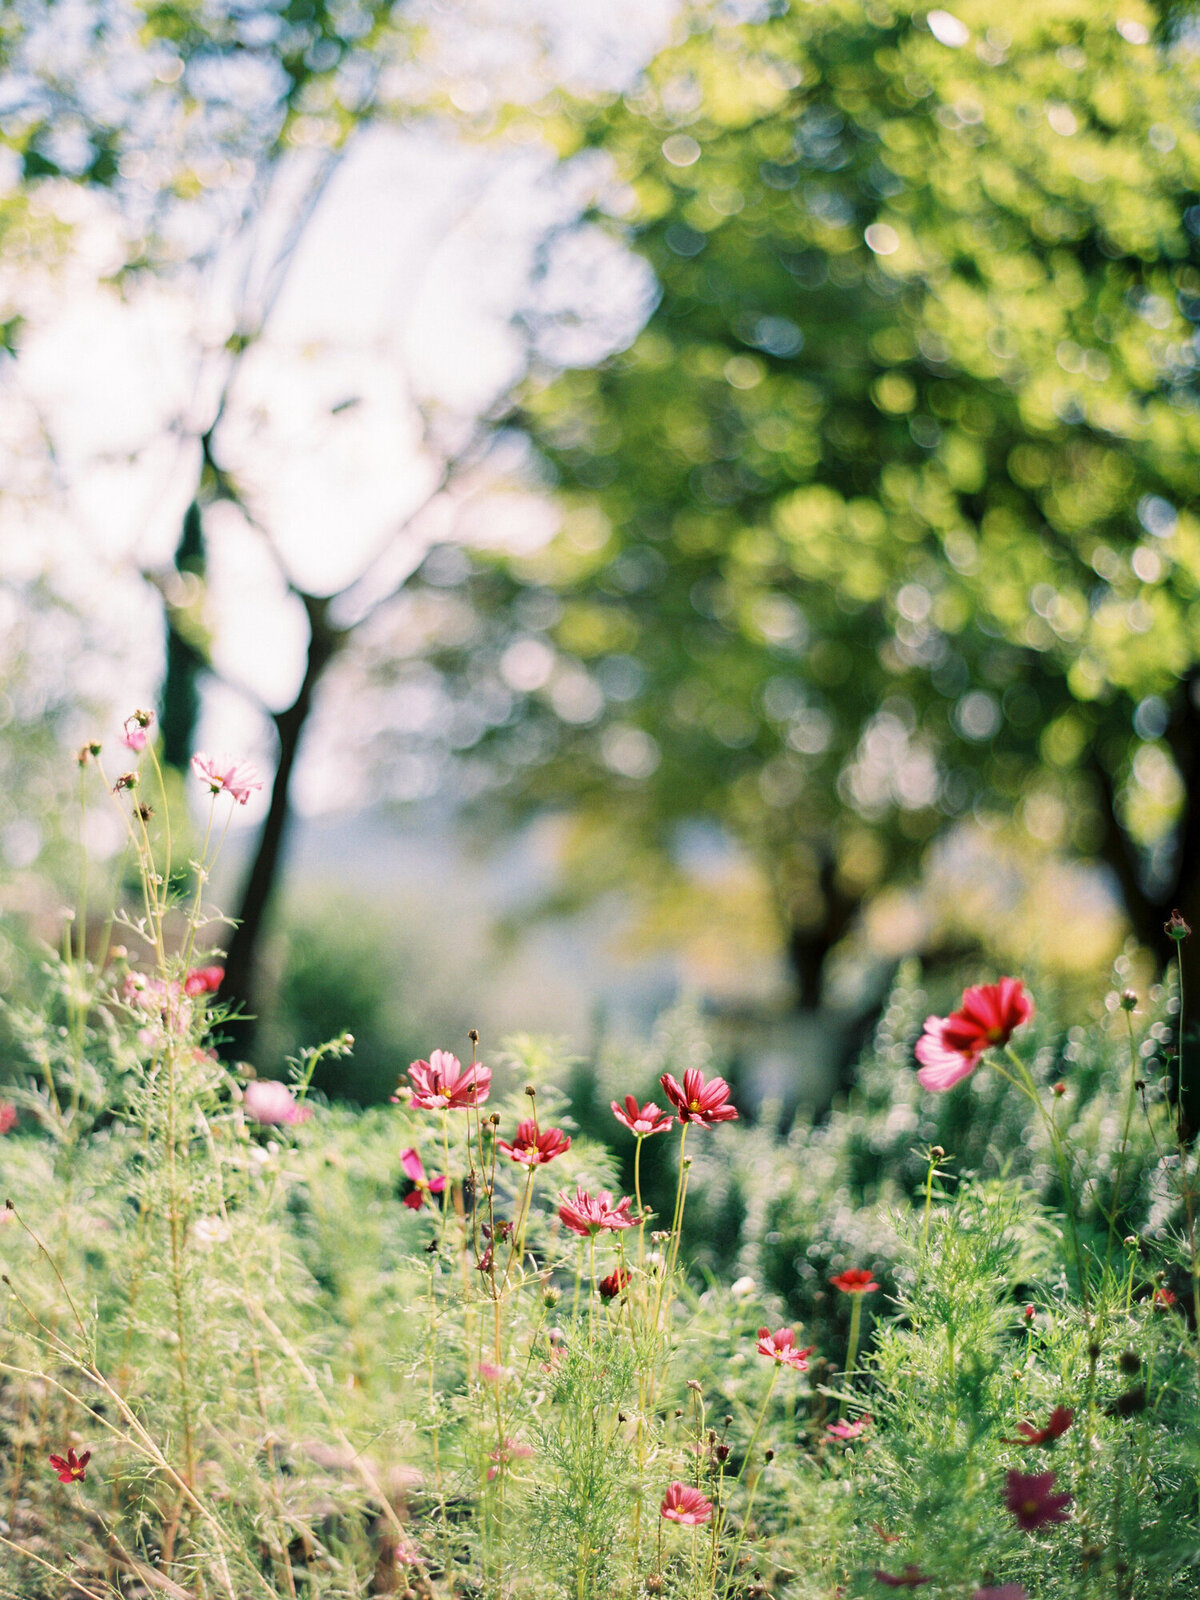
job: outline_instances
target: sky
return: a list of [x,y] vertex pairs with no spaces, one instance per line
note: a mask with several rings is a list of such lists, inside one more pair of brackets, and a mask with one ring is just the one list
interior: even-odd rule
[[[318,159],[301,152],[246,227],[219,234],[191,222],[199,251],[172,274],[106,284],[123,255],[131,222],[104,196],[68,182],[45,183],[35,202],[46,218],[70,224],[70,246],[53,274],[0,265],[0,302],[27,318],[19,358],[0,373],[0,583],[16,584],[47,571],[65,601],[96,620],[102,647],[88,665],[88,688],[110,704],[114,726],[132,705],[153,705],[162,666],[161,605],[145,578],[167,570],[200,466],[199,443],[227,387],[214,445],[242,490],[248,517],[228,502],[209,509],[205,522],[214,662],[224,682],[205,695],[200,745],[250,755],[268,767],[272,747],[263,713],[289,704],[299,684],[308,624],[289,583],[326,595],[364,578],[363,599],[397,585],[438,539],[538,543],[554,531],[553,507],[520,481],[520,453],[438,495],[444,464],[471,438],[477,421],[524,373],[529,349],[514,320],[538,272],[546,299],[567,313],[558,345],[538,354],[581,365],[632,339],[653,298],[646,270],[597,229],[570,230],[584,203],[619,204],[609,171],[594,157],[562,165],[541,142],[483,137],[498,102],[535,100],[552,88],[615,88],[628,83],[670,33],[673,1],[473,0],[472,5],[422,5],[430,31],[422,72],[446,93],[457,119],[373,127],[357,136],[320,190],[259,337],[235,364],[226,341],[260,296],[283,237],[323,177]],[[332,752],[310,747],[296,779],[296,805],[311,812],[339,802],[347,787],[328,780]],[[214,172],[211,216],[234,217],[252,174],[230,161]],[[237,820],[250,827],[266,804],[261,796]],[[151,63],[160,83],[171,79],[170,61]],[[135,183],[153,157],[131,166]]]

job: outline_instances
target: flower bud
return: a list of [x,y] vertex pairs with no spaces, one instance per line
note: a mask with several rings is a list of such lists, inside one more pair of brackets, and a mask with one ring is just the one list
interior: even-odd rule
[[557,1306],[561,1299],[561,1289],[553,1285],[547,1285],[543,1291],[543,1303],[547,1308],[551,1309]]
[[931,1158],[935,1161],[940,1161],[945,1158],[946,1152],[944,1148],[940,1145],[933,1145],[930,1151]]
[[1120,999],[1120,1008],[1128,1012],[1132,1012],[1136,1009],[1138,998],[1137,994],[1133,990],[1127,989],[1122,992]]
[[1178,909],[1175,909],[1164,926],[1164,932],[1174,941],[1178,944],[1190,936],[1192,930]]
[[1056,1098],[1060,1098],[1064,1096],[1066,1092],[1066,1083],[1060,1080],[1052,1086],[1052,1091]]

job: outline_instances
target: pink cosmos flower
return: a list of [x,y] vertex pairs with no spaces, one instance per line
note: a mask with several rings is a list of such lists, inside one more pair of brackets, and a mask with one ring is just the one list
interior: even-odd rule
[[1025,1474],[1011,1468],[1007,1473],[1005,1503],[1023,1530],[1033,1531],[1048,1523],[1062,1523],[1070,1519],[1068,1509],[1073,1501],[1070,1493],[1053,1493],[1055,1475],[1053,1471],[1037,1474]]
[[403,1568],[411,1567],[416,1568],[423,1566],[424,1561],[418,1548],[405,1542],[398,1542],[394,1548],[393,1555],[395,1563]]
[[263,789],[263,783],[256,770],[248,763],[225,757],[214,758],[201,751],[192,756],[191,767],[196,776],[207,784],[212,795],[228,793],[237,804],[245,805],[253,791]]
[[185,994],[192,997],[208,993],[216,993],[225,977],[225,969],[217,964],[187,971],[183,986]]
[[1053,1408],[1047,1423],[1044,1427],[1038,1428],[1032,1423],[1025,1421],[1018,1423],[1018,1432],[1021,1436],[1020,1440],[1014,1439],[1004,1441],[1012,1443],[1023,1443],[1028,1446],[1035,1446],[1054,1441],[1067,1431],[1072,1425],[1074,1414],[1072,1409],[1060,1405]]
[[945,1091],[970,1074],[987,1048],[1006,1044],[1014,1031],[1033,1015],[1033,1004],[1020,980],[1005,977],[996,984],[971,987],[964,992],[959,1010],[944,1018],[930,1016],[926,1021],[924,1034],[915,1047],[915,1054],[922,1065],[917,1075],[920,1085],[931,1091]]
[[515,1162],[531,1167],[547,1163],[565,1153],[570,1148],[571,1140],[561,1129],[552,1128],[539,1132],[536,1122],[531,1119],[520,1122],[513,1142],[497,1140],[498,1148]]
[[660,1507],[660,1517],[683,1525],[696,1526],[707,1522],[712,1514],[712,1503],[696,1488],[674,1480],[668,1488]]
[[489,1068],[477,1064],[463,1068],[457,1057],[448,1051],[435,1049],[428,1060],[413,1061],[408,1070],[411,1087],[410,1109],[449,1110],[484,1104],[488,1098],[492,1074]]
[[614,1206],[611,1191],[600,1191],[594,1198],[582,1186],[578,1186],[573,1201],[564,1190],[558,1194],[560,1219],[569,1230],[583,1237],[591,1237],[602,1231],[615,1231],[633,1226],[636,1220],[628,1214],[632,1202],[629,1197],[624,1197]]
[[507,1468],[513,1460],[532,1456],[533,1452],[530,1447],[516,1440],[506,1438],[501,1446],[489,1452],[489,1459],[495,1464],[488,1468],[486,1476],[488,1482],[493,1481],[496,1476]]
[[660,1079],[660,1084],[676,1111],[681,1122],[695,1122],[707,1127],[719,1122],[738,1119],[738,1112],[728,1100],[729,1084],[719,1076],[708,1080],[696,1069],[686,1069],[682,1087],[670,1073],[664,1073]]
[[836,1422],[827,1424],[826,1430],[832,1437],[844,1441],[850,1441],[859,1437],[869,1428],[873,1420],[870,1414],[864,1414],[852,1423]]
[[16,1126],[18,1119],[18,1114],[15,1106],[8,1102],[0,1100],[0,1136],[8,1133]]
[[66,1458],[56,1454],[49,1454],[49,1463],[62,1483],[69,1483],[85,1479],[87,1465],[91,1456],[90,1450],[83,1452],[82,1456],[77,1456],[74,1448],[68,1448]]
[[864,1294],[878,1290],[880,1286],[873,1279],[871,1272],[866,1269],[853,1268],[846,1270],[830,1279],[830,1284],[843,1293],[852,1295]]
[[402,1203],[410,1209],[417,1210],[422,1208],[428,1196],[442,1193],[446,1187],[446,1177],[440,1174],[428,1180],[420,1157],[416,1149],[410,1147],[401,1152],[401,1164],[406,1174],[414,1185],[413,1190],[405,1196]]
[[889,1587],[896,1588],[915,1588],[934,1581],[931,1576],[922,1575],[918,1567],[910,1564],[905,1566],[903,1573],[898,1575],[876,1570],[874,1575],[877,1581]]
[[1028,1600],[1027,1590],[1018,1582],[995,1587],[977,1589],[972,1596],[970,1600]]
[[304,1123],[313,1116],[312,1107],[298,1103],[290,1087],[279,1080],[252,1079],[243,1088],[243,1104],[246,1114],[254,1121],[264,1126],[293,1125]]
[[134,718],[129,718],[124,725],[124,730],[119,740],[121,744],[132,751],[140,753],[145,747],[148,741],[148,734],[146,728],[140,725]]
[[668,1131],[673,1125],[675,1119],[669,1114],[665,1113],[652,1101],[640,1107],[633,1094],[626,1094],[623,1109],[615,1100],[610,1103],[614,1115],[620,1123],[639,1138]]
[[756,1350],[783,1366],[788,1366],[802,1372],[807,1370],[807,1357],[814,1347],[799,1350],[795,1348],[795,1334],[793,1329],[784,1327],[773,1333],[764,1327],[758,1330]]

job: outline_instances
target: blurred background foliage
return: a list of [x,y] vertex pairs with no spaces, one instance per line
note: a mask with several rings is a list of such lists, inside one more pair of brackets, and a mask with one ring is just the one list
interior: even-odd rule
[[[0,207],[4,381],[19,386],[25,334],[48,295],[70,293],[74,243],[96,220],[66,196],[101,196],[118,223],[100,274],[120,297],[168,280],[198,300],[210,276],[237,284],[196,342],[200,409],[171,419],[191,474],[168,552],[129,560],[163,647],[153,665],[166,756],[181,767],[216,688],[235,687],[259,720],[277,778],[257,846],[243,845],[225,903],[243,919],[229,983],[263,1024],[234,1043],[266,1071],[305,1041],[349,1027],[360,1040],[354,1075],[325,1086],[366,1100],[386,1094],[404,1061],[474,1021],[464,994],[495,959],[433,973],[424,931],[452,899],[481,893],[473,862],[415,902],[347,882],[331,894],[301,872],[282,902],[294,768],[307,758],[337,775],[353,832],[372,809],[400,810],[418,852],[427,818],[508,846],[536,818],[538,864],[489,907],[502,936],[601,907],[600,942],[645,965],[662,951],[718,1014],[717,1034],[766,1097],[819,1104],[848,1080],[900,959],[917,952],[934,972],[1032,964],[1084,992],[1132,938],[1159,962],[1164,917],[1175,904],[1200,926],[1200,549],[1196,323],[1200,321],[1200,36],[1193,8],[1122,0],[957,0],[952,11],[881,0],[680,8],[667,45],[621,75],[562,68],[563,13],[413,4],[18,4],[0,21],[0,136],[13,167]],[[373,559],[333,584],[305,577],[264,508],[253,451],[224,431],[237,407],[286,410],[293,369],[258,367],[299,242],[369,133],[403,124],[487,149],[543,151],[574,198],[543,221],[532,267],[508,312],[520,353],[472,411],[413,397],[422,453],[417,494]],[[62,750],[93,714],[82,698],[113,617],[8,557],[4,601],[13,610],[3,834],[11,925],[53,936],[69,852],[50,850]],[[306,641],[289,694],[256,693],[227,670],[210,559],[230,537],[271,550],[275,586]],[[55,476],[27,447],[25,474],[5,491],[4,540]],[[369,427],[369,405],[353,394],[326,407],[339,428]],[[576,1011],[572,1044],[590,1050],[601,1027]],[[549,509],[553,536],[505,537]],[[572,978],[588,963],[560,939]]]

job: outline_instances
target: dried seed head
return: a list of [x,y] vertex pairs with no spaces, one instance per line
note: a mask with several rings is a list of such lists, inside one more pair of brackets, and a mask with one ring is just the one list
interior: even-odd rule
[[662,1590],[664,1586],[664,1579],[662,1575],[657,1573],[651,1573],[645,1580],[645,1586],[648,1593],[653,1594],[659,1594]]
[[113,786],[113,794],[117,793],[123,790],[132,790],[136,788],[139,781],[139,775],[137,771],[127,771],[119,776]]
[[531,1098],[536,1097],[536,1090],[535,1086],[531,1084],[526,1084],[524,1091],[525,1095]]

